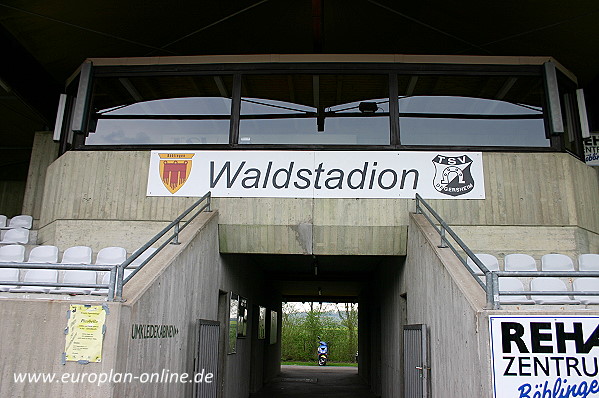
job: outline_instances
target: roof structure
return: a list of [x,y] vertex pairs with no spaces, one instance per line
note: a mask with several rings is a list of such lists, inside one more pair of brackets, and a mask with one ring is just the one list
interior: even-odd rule
[[0,137],[4,140],[0,147],[0,179],[24,179],[34,131],[53,127],[59,94],[68,78],[86,58],[250,54],[410,54],[508,56],[551,56],[576,75],[580,86],[585,88],[592,130],[599,130],[599,112],[592,111],[599,102],[599,59],[592,50],[599,48],[599,32],[595,27],[599,6],[594,0],[528,2],[509,0],[498,2],[428,0],[417,2],[400,2],[389,0],[232,0],[224,2],[188,1],[171,2],[144,0],[66,3],[58,1],[14,1],[0,3],[0,47],[3,51],[3,61],[0,65]]

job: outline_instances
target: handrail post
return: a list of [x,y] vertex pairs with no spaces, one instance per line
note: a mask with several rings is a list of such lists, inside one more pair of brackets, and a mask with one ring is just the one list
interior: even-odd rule
[[485,274],[486,297],[487,301],[486,309],[499,309],[499,276],[494,272],[490,271]]
[[444,226],[442,224],[440,227],[440,235],[441,241],[439,246],[437,247],[442,248],[447,248],[448,246],[445,239],[445,233],[446,231]]
[[207,198],[207,205],[206,212],[210,212],[212,211],[211,208],[211,194],[209,191]]
[[180,222],[177,222],[174,227],[174,238],[172,242],[170,243],[173,245],[178,245],[180,244],[179,239],[180,226]]
[[498,309],[500,308],[499,297],[500,293],[499,286],[499,275],[495,272],[491,272],[492,277],[493,295],[493,300],[494,306],[493,304],[493,309]]
[[117,266],[114,266],[110,271],[110,276],[108,292],[108,301],[115,301],[115,291],[117,275]]
[[115,301],[122,301],[123,279],[124,271],[124,267],[123,269],[122,264],[120,264],[116,266],[116,284],[115,289],[116,287]]
[[420,195],[418,194],[416,194],[416,214],[422,214],[422,210],[420,204]]
[[492,272],[489,272],[485,273],[485,284],[486,302],[487,300],[486,307],[488,309],[493,309],[495,304],[493,296],[494,292],[493,285],[493,277]]

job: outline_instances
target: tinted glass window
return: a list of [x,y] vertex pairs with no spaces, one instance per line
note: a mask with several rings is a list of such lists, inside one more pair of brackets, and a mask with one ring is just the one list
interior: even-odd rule
[[97,79],[94,91],[93,103],[95,127],[86,139],[87,145],[182,144],[227,144],[230,124],[232,77],[223,76],[172,76],[166,77],[107,78]]
[[407,145],[482,146],[517,146],[548,147],[550,143],[545,134],[543,85],[540,77],[521,77],[435,76],[402,76],[399,80],[399,120],[401,143]]
[[297,144],[384,145],[389,144],[389,115],[388,80],[386,75],[248,75],[244,77],[242,87],[240,126],[240,144]]

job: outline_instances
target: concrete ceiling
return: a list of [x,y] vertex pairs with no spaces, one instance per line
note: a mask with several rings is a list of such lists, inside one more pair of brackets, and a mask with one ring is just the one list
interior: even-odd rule
[[371,277],[382,267],[398,267],[403,261],[401,257],[379,256],[320,256],[298,255],[243,255],[264,273],[264,279],[269,286],[280,292],[286,301],[329,301],[348,302],[355,301],[362,290],[368,287]]
[[388,0],[246,0],[178,2],[147,0],[81,2],[14,0],[0,3],[0,44],[3,54],[0,70],[0,133],[3,143],[0,147],[0,178],[23,178],[23,172],[10,169],[27,163],[34,130],[53,128],[58,96],[66,80],[86,58],[166,55],[287,53],[370,53],[553,56],[579,78],[580,85],[588,89],[587,100],[593,105],[597,104],[599,60],[595,53],[599,46],[599,32],[596,28],[599,6],[595,0],[568,2],[554,0],[485,2],[468,0],[423,0],[416,2],[403,2]]

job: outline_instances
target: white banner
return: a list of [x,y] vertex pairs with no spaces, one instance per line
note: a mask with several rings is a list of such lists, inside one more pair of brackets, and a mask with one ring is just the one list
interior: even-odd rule
[[599,316],[490,316],[490,333],[494,398],[567,398],[582,397],[587,398],[599,397]]
[[584,151],[585,161],[587,165],[592,166],[599,166],[599,133],[595,132],[583,140],[584,146]]
[[482,154],[478,152],[408,152],[386,151],[152,151],[150,159],[147,196],[176,196],[199,197],[211,190],[213,197],[274,197],[297,198],[414,198],[417,192],[424,198],[437,199],[485,199]]

